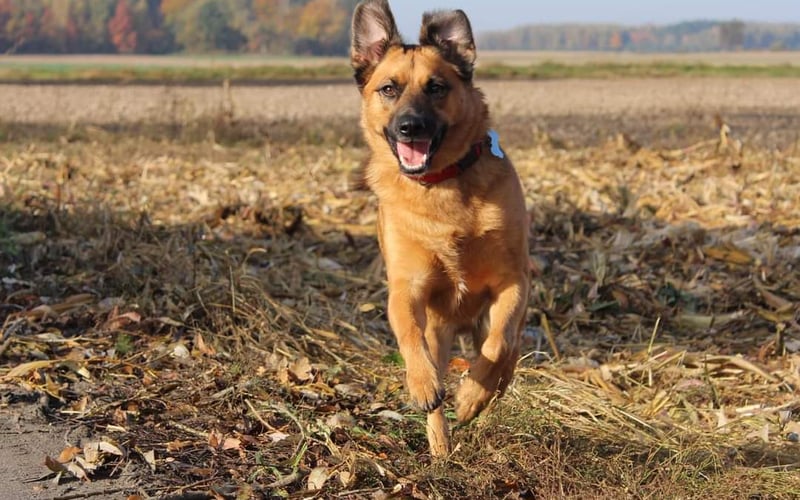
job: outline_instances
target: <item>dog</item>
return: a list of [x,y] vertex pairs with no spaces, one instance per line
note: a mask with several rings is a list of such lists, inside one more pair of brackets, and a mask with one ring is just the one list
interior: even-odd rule
[[352,22],[351,63],[362,100],[361,127],[371,154],[364,171],[366,182],[378,199],[378,238],[387,273],[389,295],[387,313],[406,367],[406,385],[412,402],[427,412],[427,434],[432,456],[445,458],[451,451],[448,425],[443,410],[446,372],[455,335],[471,332],[477,354],[455,395],[456,417],[461,424],[473,419],[509,386],[519,356],[521,336],[525,321],[530,284],[528,246],[529,221],[521,183],[511,163],[500,146],[497,134],[489,128],[489,112],[483,93],[472,84],[476,49],[469,18],[460,10],[424,13],[418,44],[403,44],[387,0],[364,0],[355,9]]

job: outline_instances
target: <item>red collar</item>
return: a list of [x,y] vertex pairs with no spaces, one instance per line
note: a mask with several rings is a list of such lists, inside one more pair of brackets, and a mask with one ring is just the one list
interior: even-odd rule
[[409,178],[418,182],[424,186],[428,186],[442,182],[456,177],[465,171],[475,163],[480,157],[484,148],[488,143],[488,136],[482,140],[472,145],[469,151],[458,161],[438,171],[420,175],[407,175]]

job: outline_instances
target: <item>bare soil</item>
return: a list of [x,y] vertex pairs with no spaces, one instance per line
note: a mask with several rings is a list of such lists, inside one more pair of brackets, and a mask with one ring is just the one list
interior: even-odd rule
[[[794,140],[799,129],[800,79],[731,78],[666,78],[648,79],[530,81],[487,81],[479,84],[486,94],[496,126],[505,133],[518,135],[520,141],[531,140],[536,130],[545,130],[561,139],[577,145],[596,145],[608,139],[608,135],[621,132],[655,145],[677,145],[714,130],[714,117],[719,114],[748,142],[768,147],[784,145]],[[251,86],[233,86],[229,91],[219,87],[203,87],[99,85],[1,85],[0,94],[9,97],[0,100],[0,125],[53,126],[96,125],[106,127],[183,127],[208,117],[228,113],[239,122],[259,125],[262,132],[269,133],[269,124],[299,120],[315,120],[342,129],[351,137],[357,137],[359,98],[357,90],[350,84]]]

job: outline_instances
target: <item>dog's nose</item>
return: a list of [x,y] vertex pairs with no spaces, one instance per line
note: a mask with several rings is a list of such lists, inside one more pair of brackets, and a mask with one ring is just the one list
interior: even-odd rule
[[425,135],[427,131],[427,122],[420,116],[410,115],[406,115],[398,119],[396,129],[398,137],[402,139],[413,139]]

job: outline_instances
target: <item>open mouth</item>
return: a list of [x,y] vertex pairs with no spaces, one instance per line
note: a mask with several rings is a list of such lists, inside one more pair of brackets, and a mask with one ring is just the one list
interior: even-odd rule
[[432,138],[416,138],[409,141],[401,141],[396,138],[386,130],[385,133],[387,140],[398,159],[401,171],[406,175],[416,176],[424,174],[430,167],[432,159],[440,144],[445,131],[445,127],[441,127]]
[[431,155],[431,140],[414,140],[410,142],[397,142],[396,147],[397,155],[401,165],[408,173],[424,170],[428,165],[428,160]]

